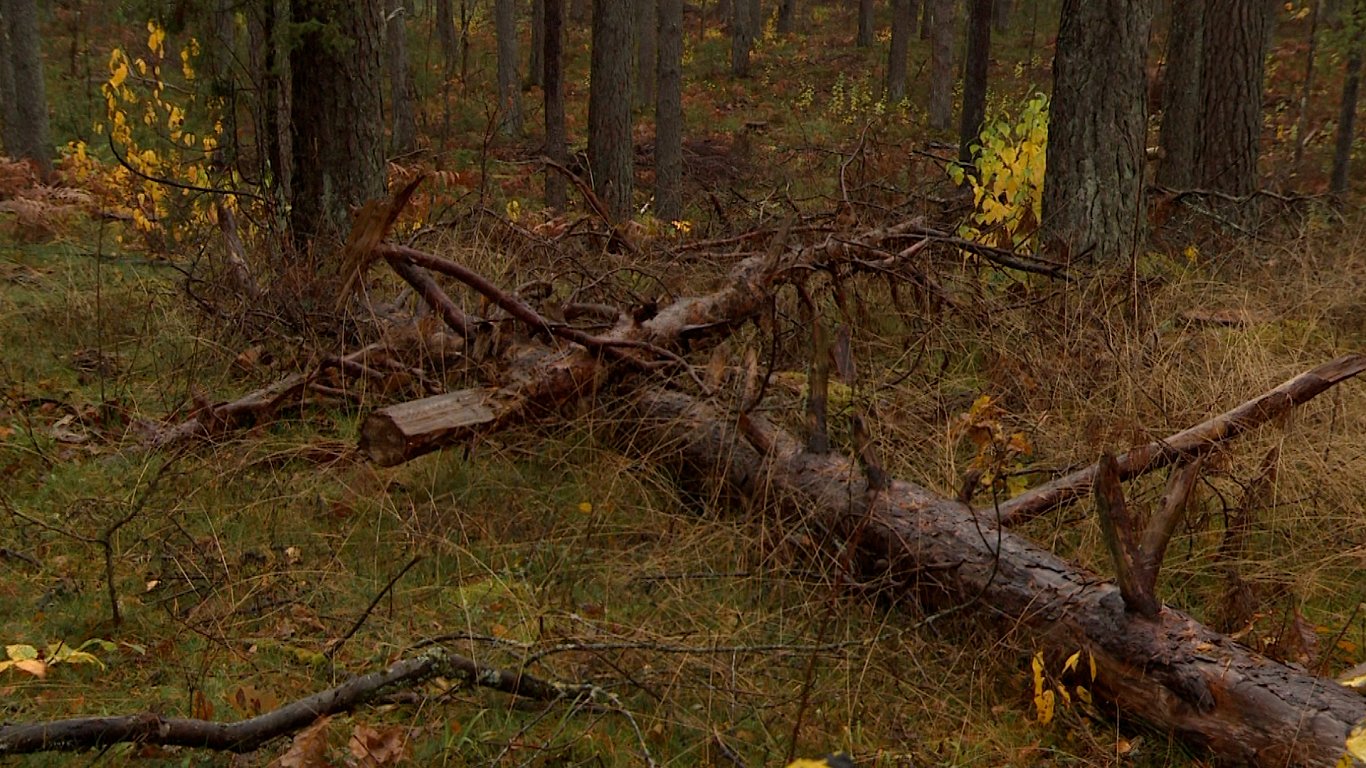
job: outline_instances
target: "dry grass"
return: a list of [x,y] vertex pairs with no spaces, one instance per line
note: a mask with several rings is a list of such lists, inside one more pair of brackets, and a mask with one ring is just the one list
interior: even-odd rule
[[[617,695],[642,729],[643,745],[620,714],[518,705],[497,695],[429,687],[413,702],[358,713],[331,726],[337,750],[355,722],[403,726],[417,764],[641,764],[645,748],[662,764],[777,764],[787,754],[799,713],[798,752],[851,748],[864,765],[1185,765],[1191,760],[1159,734],[1121,730],[1073,711],[1048,728],[1031,723],[1026,644],[989,635],[962,616],[922,627],[915,605],[870,602],[839,587],[827,558],[761,514],[685,495],[645,457],[629,458],[604,447],[600,410],[586,405],[569,424],[506,434],[385,471],[346,458],[355,421],[371,404],[319,410],[200,448],[176,460],[149,495],[148,482],[170,458],[139,449],[129,424],[173,410],[192,387],[247,388],[221,379],[235,350],[215,347],[153,269],[30,251],[18,258],[0,322],[7,353],[0,461],[7,474],[0,545],[35,557],[38,567],[6,558],[0,628],[4,642],[76,642],[98,635],[122,644],[99,668],[59,668],[41,682],[7,674],[4,720],[144,709],[232,718],[323,686],[336,675],[376,667],[433,636],[489,662],[513,666],[532,653],[538,675],[599,684]],[[974,452],[949,427],[981,393],[997,397],[1006,427],[1026,434],[1035,451],[1015,471],[1062,469],[1193,424],[1338,353],[1362,347],[1362,255],[1332,250],[1355,239],[1326,227],[1225,259],[1148,256],[1130,273],[1068,288],[1003,279],[969,264],[940,268],[958,309],[876,313],[891,301],[876,283],[855,287],[869,311],[855,335],[862,374],[850,402],[873,409],[880,447],[894,473],[951,495]],[[1366,619],[1357,612],[1366,553],[1359,512],[1366,495],[1366,392],[1352,382],[1217,457],[1161,580],[1166,599],[1214,621],[1231,565],[1259,596],[1243,639],[1331,671],[1362,660]],[[550,277],[597,300],[627,300],[641,285],[702,286],[715,267],[661,264],[623,271],[618,256],[552,253],[495,229],[456,254],[506,285]],[[1088,511],[1079,505],[1031,524],[1034,538],[1102,572],[1107,570]],[[1223,531],[1272,445],[1281,449],[1277,480],[1256,504],[1251,549],[1237,562],[1219,559]],[[99,549],[72,537],[98,537],[146,496],[145,505],[114,539],[124,625],[110,627]],[[329,669],[318,657],[404,562],[424,558],[386,597]],[[780,419],[800,408],[801,375],[772,387],[766,409]],[[777,351],[780,369],[803,371],[805,341],[787,325]],[[93,346],[118,358],[118,367],[80,370],[75,353]],[[1285,642],[1297,611],[1319,642],[1312,651]],[[736,360],[747,345],[768,352],[769,337],[747,329],[728,344]],[[55,426],[70,412],[90,439],[61,443]],[[1130,495],[1149,504],[1161,488],[1140,482]],[[1239,315],[1231,326],[1201,320],[1218,309]],[[844,441],[842,412],[835,413],[835,437]]]

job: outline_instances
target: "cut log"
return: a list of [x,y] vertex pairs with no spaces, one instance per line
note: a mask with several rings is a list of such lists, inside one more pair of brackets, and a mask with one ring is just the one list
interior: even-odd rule
[[855,544],[860,575],[920,598],[928,607],[962,606],[1058,660],[1080,650],[1096,661],[1097,676],[1091,691],[1115,706],[1121,717],[1136,719],[1210,749],[1222,763],[1262,766],[1362,766],[1361,761],[1341,763],[1349,730],[1366,717],[1366,700],[1344,686],[1262,656],[1172,608],[1163,606],[1152,621],[1126,610],[1119,589],[1091,572],[1077,568],[960,503],[901,480],[871,494],[863,472],[843,455],[808,453],[797,438],[754,417],[735,418],[680,393],[643,389],[616,434],[625,451],[674,463],[679,480],[746,498],[748,507],[796,517]]
[[432,443],[444,444],[450,437],[464,435],[474,428],[494,421],[494,412],[490,406],[488,393],[483,390],[463,390],[386,407],[366,417],[360,429],[360,451],[380,466],[392,466],[403,462],[405,457],[430,452]]

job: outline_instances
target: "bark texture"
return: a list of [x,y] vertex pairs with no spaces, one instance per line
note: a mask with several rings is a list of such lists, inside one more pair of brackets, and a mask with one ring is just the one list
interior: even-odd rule
[[892,0],[892,22],[888,56],[886,94],[888,103],[893,104],[901,102],[906,96],[907,62],[912,23],[912,0]]
[[1201,91],[1202,106],[1196,184],[1200,188],[1235,195],[1247,195],[1256,190],[1258,181],[1257,168],[1262,120],[1264,65],[1270,39],[1273,5],[1264,0],[1207,0],[1203,36]]
[[292,9],[298,39],[290,54],[293,88],[292,133],[294,156],[294,180],[290,222],[297,244],[316,238],[340,242],[350,229],[350,211],[384,194],[383,147],[381,124],[381,26],[384,4],[379,0],[293,0]]
[[1352,15],[1355,33],[1345,65],[1345,74],[1329,191],[1336,195],[1341,195],[1347,191],[1352,145],[1355,138],[1355,123],[1362,69],[1363,51],[1366,47],[1366,2],[1355,0]]
[[531,35],[527,81],[528,85],[535,86],[544,86],[545,20],[545,0],[533,0],[531,8]]
[[780,0],[777,19],[776,29],[777,33],[785,35],[793,33],[797,29],[798,5],[799,0]]
[[[550,159],[562,165],[567,162],[567,144],[565,120],[562,66],[563,25],[565,9],[565,0],[544,0],[545,29],[544,84],[545,152]],[[545,179],[545,199],[547,207],[557,211],[565,209],[567,202],[566,183],[562,175],[548,168]]]
[[985,108],[990,49],[992,0],[968,0],[969,6],[962,109],[960,127],[959,161],[963,163],[970,163],[974,155],[972,146],[978,139],[985,116]]
[[856,43],[857,47],[871,47],[874,39],[875,13],[875,7],[874,0],[859,0],[858,13],[858,25]]
[[17,112],[12,63],[13,59],[9,41],[8,26],[7,0],[0,0],[0,150],[10,154],[15,153],[14,149],[19,143],[14,134],[17,123]]
[[5,49],[10,53],[10,70],[13,81],[13,124],[6,127],[6,150],[12,157],[29,159],[45,178],[51,172],[54,150],[49,137],[49,119],[41,51],[36,0],[4,0],[0,13],[8,32],[8,40]]
[[755,20],[751,19],[752,4],[747,0],[734,0],[732,5],[731,28],[731,72],[734,77],[748,77],[750,70],[750,57],[754,36]]
[[517,67],[517,32],[514,0],[495,0],[495,22],[497,42],[497,69],[500,127],[505,135],[516,136],[522,133],[522,114],[521,93]]
[[924,0],[927,8],[932,8],[929,25],[931,52],[929,96],[929,119],[931,127],[936,130],[945,131],[951,129],[953,112],[953,93],[956,76],[954,53],[959,27],[958,0]]
[[683,115],[681,102],[683,38],[683,0],[658,0],[658,42],[655,157],[655,203],[657,217],[666,222],[681,219],[683,163],[682,153]]
[[1170,188],[1187,189],[1194,185],[1199,121],[1201,110],[1201,80],[1204,3],[1185,0],[1171,0],[1171,19],[1166,48],[1166,63],[1162,93],[1162,114],[1159,141],[1161,156],[1157,171],[1157,184]]
[[408,154],[416,148],[416,124],[412,78],[407,46],[407,10],[404,0],[389,0],[386,25],[385,56],[389,79],[392,121],[391,128],[392,154],[397,155]]
[[1096,662],[1097,676],[1092,692],[1113,703],[1122,717],[1142,721],[1208,748],[1225,763],[1260,766],[1333,766],[1341,759],[1348,730],[1366,715],[1366,700],[1347,688],[1268,659],[1166,606],[1152,621],[1126,610],[1117,586],[1060,559],[956,502],[901,480],[871,493],[859,467],[841,455],[807,453],[797,439],[755,417],[743,418],[737,431],[735,418],[678,393],[650,390],[640,393],[622,437],[628,449],[669,457],[681,483],[719,483],[723,498],[741,498],[747,509],[766,509],[813,530],[826,530],[855,549],[858,576],[875,586],[909,595],[930,609],[978,603],[981,618],[1045,651],[1054,665],[1077,650]]
[[1064,0],[1054,63],[1054,89],[1050,107],[1047,169],[1043,194],[1043,226],[1048,242],[1070,258],[1082,256],[1104,262],[1130,257],[1141,236],[1146,129],[1146,61],[1152,5],[1146,0]]
[[635,75],[636,79],[635,102],[638,107],[648,107],[654,103],[656,83],[658,50],[658,13],[657,0],[636,0],[636,22]]
[[635,149],[631,133],[631,0],[593,0],[593,49],[588,98],[588,163],[593,172],[593,191],[607,203],[608,212],[619,222],[631,218],[631,196],[635,186]]
[[434,0],[434,12],[436,32],[443,58],[445,75],[448,80],[459,70],[460,55],[459,38],[456,31],[454,16],[452,5],[452,0]]

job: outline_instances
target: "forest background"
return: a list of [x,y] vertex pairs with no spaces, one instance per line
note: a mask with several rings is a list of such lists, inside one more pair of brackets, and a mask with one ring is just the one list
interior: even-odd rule
[[[1364,9],[1351,3],[1102,3],[1124,12],[1142,68],[1113,99],[1139,115],[1127,181],[1090,190],[1135,189],[1114,229],[1050,234],[1047,193],[1055,56],[1076,52],[1090,71],[1120,70],[1121,30],[1066,30],[1077,2],[619,2],[53,2],[4,0],[0,65],[0,325],[0,644],[0,721],[143,712],[221,720],[251,717],[437,642],[491,665],[594,686],[609,696],[590,705],[530,704],[440,677],[245,756],[143,745],[110,747],[99,759],[154,764],[763,765],[844,748],[862,765],[1200,765],[1210,758],[1196,747],[1087,701],[1031,637],[982,627],[982,604],[940,615],[858,585],[818,531],[680,487],[665,462],[621,449],[610,388],[550,418],[389,468],[367,461],[354,442],[367,414],[415,396],[513,378],[507,360],[534,339],[473,291],[443,281],[462,310],[499,326],[498,340],[467,348],[388,271],[348,272],[348,232],[377,214],[362,204],[418,183],[390,228],[390,239],[451,257],[566,323],[648,317],[679,297],[705,292],[745,258],[914,219],[927,232],[922,259],[892,274],[853,275],[829,298],[784,294],[769,314],[692,359],[701,383],[799,431],[806,428],[813,324],[848,327],[858,373],[829,384],[830,436],[838,451],[861,452],[866,424],[886,473],[986,506],[1069,470],[1202,421],[1313,365],[1362,348],[1366,319],[1355,109]],[[1366,661],[1365,396],[1351,383],[1209,458],[1161,573],[1161,599],[1270,657],[1332,677]],[[1101,575],[1115,571],[1094,512],[1083,503],[1027,523],[1031,539]],[[175,427],[299,373],[310,389],[266,417],[182,439]],[[1260,25],[1251,68],[1190,81],[1191,45]],[[1137,481],[1132,503],[1155,505],[1162,483]],[[1063,157],[1105,161],[1083,143]]]

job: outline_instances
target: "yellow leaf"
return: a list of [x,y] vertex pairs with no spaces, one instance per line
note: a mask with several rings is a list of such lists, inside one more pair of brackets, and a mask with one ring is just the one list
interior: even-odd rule
[[592,513],[594,508],[592,503],[587,501],[579,503],[577,508],[579,512],[586,514]]
[[28,645],[17,645],[6,645],[6,651],[8,658],[16,661],[37,659],[39,654],[38,650],[34,646]]
[[1354,728],[1349,735],[1346,741],[1347,752],[1354,758],[1362,761],[1366,761],[1366,721]]
[[1064,673],[1077,670],[1081,656],[1081,651],[1077,651],[1066,660],[1063,669]]
[[1053,690],[1046,690],[1034,698],[1038,722],[1042,725],[1048,725],[1052,721],[1055,711],[1055,698]]

